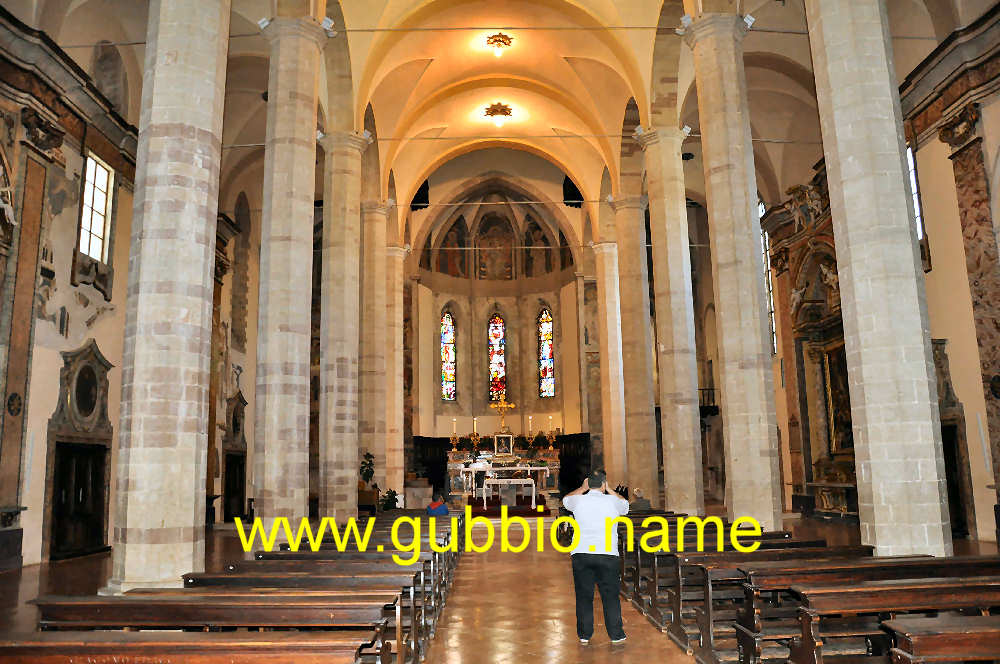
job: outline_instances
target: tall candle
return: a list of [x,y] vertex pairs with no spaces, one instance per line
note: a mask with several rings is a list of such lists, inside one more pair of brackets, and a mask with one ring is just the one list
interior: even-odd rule
[[457,418],[453,418],[453,434],[457,432]]
[[473,432],[476,433],[477,433],[477,419],[475,416],[473,419]]
[[529,434],[531,433],[532,429],[532,424],[533,416],[529,416],[528,420],[528,430]]
[[551,416],[548,416],[549,424],[549,431],[553,431],[553,416],[549,415]]

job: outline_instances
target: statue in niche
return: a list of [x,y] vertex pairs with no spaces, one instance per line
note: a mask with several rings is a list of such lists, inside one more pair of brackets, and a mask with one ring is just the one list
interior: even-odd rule
[[839,286],[839,276],[835,267],[824,263],[820,265],[820,278],[822,282],[828,289],[831,303],[835,303],[839,301],[840,297]]
[[525,276],[538,276],[551,271],[551,256],[549,240],[541,229],[536,223],[532,222],[525,234]]
[[479,278],[493,280],[508,280],[513,278],[513,233],[508,221],[498,217],[494,217],[483,223],[479,235]]
[[805,285],[797,289],[792,289],[790,296],[790,310],[793,316],[794,315],[802,303],[805,294],[809,287],[809,281]]

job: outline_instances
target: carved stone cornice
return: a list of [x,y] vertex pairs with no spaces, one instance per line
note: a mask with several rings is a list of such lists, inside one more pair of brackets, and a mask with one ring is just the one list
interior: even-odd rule
[[951,33],[915,68],[900,86],[901,109],[908,128],[919,146],[932,139],[937,129],[955,109],[995,94],[1000,88],[1000,3],[995,5],[972,23]]
[[103,138],[92,146],[97,154],[130,180],[133,176],[138,130],[115,111],[112,104],[97,88],[86,72],[47,35],[24,24],[0,5],[0,76],[9,88],[24,96],[33,98],[37,104],[53,111],[61,128],[82,144],[86,124],[96,128]]
[[960,148],[975,137],[977,124],[980,118],[979,103],[969,103],[961,111],[942,124],[938,132],[939,139],[954,149]]
[[21,123],[25,127],[28,140],[41,151],[45,152],[62,147],[65,131],[54,123],[47,121],[34,109],[26,106],[21,109]]
[[240,232],[238,227],[227,215],[219,213],[217,217],[214,273],[214,278],[217,283],[221,284],[225,276],[228,272],[231,266],[231,262],[228,256],[227,248],[230,241]]
[[770,261],[770,265],[776,277],[788,271],[789,255],[789,251],[787,247],[781,247],[771,252]]

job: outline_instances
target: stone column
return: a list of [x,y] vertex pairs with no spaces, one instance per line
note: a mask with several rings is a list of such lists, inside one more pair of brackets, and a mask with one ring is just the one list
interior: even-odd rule
[[656,444],[655,409],[653,383],[652,331],[651,327],[645,227],[645,198],[638,196],[614,199],[610,204],[614,210],[618,253],[622,259],[618,263],[621,321],[621,334],[628,462],[627,485],[631,488],[641,488],[655,507],[659,507],[659,483]]
[[[992,216],[989,186],[989,175],[986,168],[982,137],[978,135],[977,126],[981,117],[978,104],[974,103],[966,106],[953,118],[943,125],[938,137],[955,151],[950,157],[953,166],[968,278],[978,344],[980,365],[986,408],[986,418],[992,453],[994,478],[1000,476],[1000,375],[1000,335],[996,324],[1000,299],[1000,257],[997,249],[996,232]],[[1000,486],[997,487],[998,503],[1000,506]]]
[[593,243],[597,276],[597,288],[601,375],[601,404],[603,428],[603,459],[610,484],[617,484],[627,480],[628,460],[626,449],[626,420],[622,347],[621,316],[619,302],[619,285],[617,244],[609,242]]
[[644,150],[649,201],[654,280],[657,352],[666,509],[691,514],[704,514],[704,496],[693,295],[688,224],[682,154],[682,145],[687,133],[672,127],[641,132],[637,138]]
[[580,382],[579,380],[581,427],[581,431],[589,431],[589,410],[587,384],[587,350],[585,344],[586,312],[585,303],[585,283],[584,272],[575,272],[575,286],[577,317],[578,359]]
[[340,132],[328,134],[322,140],[325,154],[320,337],[319,491],[320,513],[342,522],[357,515],[357,495],[359,434],[358,429],[359,407],[360,264],[361,238],[360,203],[362,154],[371,141],[366,134]]
[[853,0],[849,3],[805,0],[827,170],[838,265],[853,422],[862,543],[876,546],[877,555],[951,554],[952,548],[939,416],[924,285],[910,195],[900,110],[885,5],[881,0]]
[[385,400],[386,420],[386,487],[395,489],[400,496],[404,494],[403,381],[403,328],[404,264],[407,253],[405,247],[389,246],[386,250],[387,335],[386,352],[386,387],[387,395]]
[[813,391],[816,421],[814,425],[827,456],[830,456],[832,449],[830,435],[830,424],[827,401],[827,396],[825,364],[825,353],[823,349],[818,347],[810,347],[807,352],[813,371]]
[[204,570],[205,485],[213,282],[225,81],[230,13],[230,0],[151,0],[149,10],[128,277],[114,527],[112,576],[103,593],[120,593],[135,587],[180,586],[182,573]]
[[730,518],[752,516],[766,529],[776,529],[782,521],[779,457],[770,346],[759,232],[758,201],[742,45],[746,25],[739,15],[706,13],[697,17],[685,35],[694,53],[708,209],[720,367],[721,409],[726,456],[726,500]]
[[320,25],[310,18],[275,18],[264,30],[270,49],[260,272],[260,287],[255,408],[254,476],[255,512],[266,521],[277,517],[300,518],[307,516],[309,485],[308,461],[312,259],[313,245],[318,74],[321,48],[326,36]]
[[368,201],[361,203],[362,234],[360,370],[359,379],[360,401],[360,448],[375,455],[375,471],[374,480],[382,491],[392,487],[387,486],[386,391],[386,343],[387,339],[386,310],[386,229],[391,202]]

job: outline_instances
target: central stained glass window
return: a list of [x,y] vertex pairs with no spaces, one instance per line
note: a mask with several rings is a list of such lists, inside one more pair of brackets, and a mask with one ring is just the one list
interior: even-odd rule
[[489,395],[490,401],[499,401],[506,399],[506,377],[505,342],[505,325],[504,320],[499,314],[495,314],[489,319],[488,331],[489,370],[490,374]]

